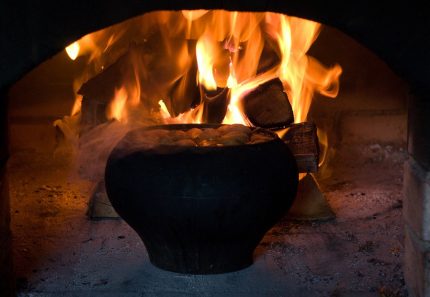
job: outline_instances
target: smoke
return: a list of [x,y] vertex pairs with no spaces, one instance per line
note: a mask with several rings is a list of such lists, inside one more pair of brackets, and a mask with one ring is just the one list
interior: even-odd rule
[[66,155],[71,157],[72,169],[81,178],[96,182],[103,180],[106,163],[110,153],[118,143],[129,131],[140,127],[144,127],[161,123],[156,119],[141,120],[127,123],[120,122],[115,120],[103,123],[84,131],[80,131],[80,117],[79,115],[72,117],[66,116],[61,119],[55,121],[54,125],[57,129],[57,144],[55,155]]
[[116,145],[130,129],[132,128],[117,121],[112,121],[96,126],[82,135],[79,140],[79,144],[77,149],[76,160],[77,169],[80,177],[94,181],[98,181],[103,180],[106,163],[110,153]]

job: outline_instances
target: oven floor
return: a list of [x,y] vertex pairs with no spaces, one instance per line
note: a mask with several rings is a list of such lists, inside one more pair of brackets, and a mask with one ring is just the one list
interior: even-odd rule
[[284,219],[268,232],[255,252],[255,264],[239,272],[208,276],[183,275],[160,270],[150,264],[143,244],[134,232],[123,221],[118,219],[91,221],[86,217],[88,198],[92,184],[73,175],[68,162],[63,158],[49,154],[24,151],[14,153],[10,159],[9,170],[15,269],[17,277],[18,296],[227,296],[284,296],[406,296],[402,270],[403,245],[402,204],[402,177],[405,154],[401,147],[372,144],[337,152],[335,170],[325,169],[317,175],[322,189],[338,218],[325,222],[291,222]]

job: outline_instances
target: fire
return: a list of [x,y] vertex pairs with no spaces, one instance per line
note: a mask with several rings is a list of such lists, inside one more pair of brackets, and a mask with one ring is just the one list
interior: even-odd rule
[[319,129],[317,131],[320,147],[321,152],[319,158],[320,159],[319,162],[318,166],[320,167],[325,163],[328,152],[328,137],[327,133],[323,130]]
[[325,96],[333,98],[337,96],[339,89],[339,77],[342,71],[340,66],[336,65],[331,68],[327,68],[320,64],[317,60],[310,57],[306,54],[309,49],[318,36],[321,26],[319,23],[294,17],[290,17],[282,15],[271,14],[269,18],[271,24],[280,26],[280,30],[274,33],[277,37],[278,44],[282,54],[282,58],[279,70],[279,78],[283,81],[291,102],[295,118],[296,123],[305,121],[311,104],[314,92],[317,91]]
[[238,124],[249,125],[240,103],[243,97],[250,92],[256,88],[260,85],[276,77],[274,71],[265,73],[250,80],[237,84],[231,88],[231,96],[226,115],[223,121],[223,124]]
[[[227,108],[222,123],[251,125],[244,110],[247,95],[260,86],[273,79],[280,79],[292,107],[295,122],[305,122],[315,93],[332,98],[337,96],[339,89],[339,78],[343,69],[338,65],[327,67],[308,55],[308,51],[317,38],[322,25],[312,21],[270,12],[234,12],[219,10],[184,10],[152,12],[131,20],[85,36],[67,47],[66,50],[72,60],[84,55],[88,63],[88,70],[77,79],[75,91],[84,83],[95,77],[120,60],[128,62],[122,64],[119,76],[106,112],[107,119],[115,119],[122,122],[129,121],[134,109],[147,110],[146,116],[156,111],[155,119],[161,119],[161,123],[203,123],[204,119],[205,92],[216,92],[228,88]],[[77,98],[72,114],[79,113],[81,96]]]
[[160,113],[162,117],[162,118],[167,119],[171,118],[171,116],[166,105],[163,100],[159,100],[158,105],[159,103],[160,109]]
[[72,117],[73,115],[77,115],[80,112],[82,103],[82,99],[83,99],[81,95],[77,95],[74,102],[71,113]]
[[189,110],[188,112],[182,113],[175,117],[172,117],[164,101],[163,100],[159,100],[160,114],[163,119],[165,123],[174,124],[187,123],[200,124],[204,121],[202,121],[203,115],[203,109],[201,105],[200,105],[194,109]]
[[74,42],[65,48],[66,51],[71,60],[75,60],[78,56],[79,55],[80,47],[78,42]]
[[182,14],[183,14],[185,18],[191,22],[199,18],[208,12],[208,10],[182,10]]
[[199,83],[203,85],[207,90],[217,90],[217,85],[213,73],[214,60],[215,52],[214,50],[215,48],[213,44],[215,42],[207,35],[203,35],[198,41],[196,47],[196,55],[199,72],[198,75],[198,79]]
[[113,99],[108,107],[107,114],[107,118],[110,119],[115,119],[119,121],[123,121],[126,117],[126,109],[125,109],[128,96],[125,88],[121,87],[119,90],[115,90],[115,94]]

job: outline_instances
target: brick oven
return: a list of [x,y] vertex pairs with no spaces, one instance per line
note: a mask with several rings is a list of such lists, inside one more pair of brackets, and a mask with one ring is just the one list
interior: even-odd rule
[[[139,2],[135,1],[119,2],[97,2],[74,1],[60,7],[58,3],[40,3],[28,1],[4,3],[0,12],[2,23],[2,45],[0,49],[0,185],[0,294],[6,296],[14,296],[15,282],[12,260],[12,234],[10,230],[10,208],[6,164],[9,157],[9,137],[18,130],[8,128],[7,116],[10,87],[28,72],[84,35],[146,12],[159,10],[198,9],[220,9],[244,11],[272,11],[314,20],[338,29],[369,49],[386,63],[399,76],[407,83],[409,90],[407,109],[407,149],[408,157],[404,165],[403,187],[404,191],[403,207],[404,241],[404,251],[403,272],[409,295],[418,297],[430,296],[430,267],[428,263],[428,254],[430,250],[430,201],[430,141],[430,132],[427,113],[430,112],[430,104],[427,99],[430,88],[428,81],[430,74],[430,59],[427,52],[430,48],[430,41],[427,37],[430,23],[425,14],[425,9],[416,3],[345,3],[341,4],[313,3],[313,1],[292,1],[285,3],[270,1],[232,1],[228,2],[210,1],[203,2],[191,1],[184,3],[177,1]],[[393,113],[366,115],[370,121],[386,120],[387,134],[392,133],[390,123]],[[351,125],[346,130],[353,133],[361,134],[372,133],[366,130],[359,132],[361,126],[350,121]],[[359,246],[365,252],[374,248],[369,243]],[[326,125],[333,126],[328,115],[323,120]],[[386,265],[374,259],[370,264]],[[97,285],[103,285],[106,280],[101,280]],[[404,115],[394,113],[394,117]],[[358,114],[350,113],[352,118]]]

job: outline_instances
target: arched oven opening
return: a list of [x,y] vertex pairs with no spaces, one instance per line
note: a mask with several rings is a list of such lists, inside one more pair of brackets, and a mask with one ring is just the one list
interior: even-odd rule
[[[406,75],[408,83],[399,78],[375,55],[354,40],[334,28],[308,21],[274,13],[221,13],[210,20],[224,20],[224,32],[219,23],[199,22],[218,11],[171,11],[151,13],[66,43],[67,48],[44,62],[8,89],[9,107],[10,159],[8,173],[17,286],[21,295],[39,292],[85,292],[89,290],[127,292],[132,291],[164,294],[169,290],[196,294],[202,291],[240,293],[251,291],[255,295],[305,291],[329,295],[348,293],[406,294],[403,274],[410,292],[420,296],[425,293],[425,202],[426,194],[425,145],[418,142],[425,133],[420,115],[425,108],[415,109],[421,102],[416,95],[419,82]],[[261,240],[254,253],[253,264],[245,270],[214,276],[184,276],[182,280],[169,280],[173,275],[150,265],[145,246],[112,208],[105,192],[104,165],[113,146],[129,129],[157,124],[202,123],[243,124],[276,132],[292,151],[300,171],[299,192],[293,207]],[[409,161],[406,147],[406,124],[408,111],[414,115],[409,123]],[[222,134],[215,145],[237,144],[238,138],[224,140]],[[193,139],[193,146],[207,146],[204,137]],[[212,73],[215,84],[213,88],[204,73]],[[407,68],[394,64],[394,68],[407,72]],[[312,99],[312,104],[304,98],[307,91]],[[286,116],[290,108],[295,119]],[[303,56],[307,64],[300,70]],[[306,36],[308,27],[315,35]],[[371,40],[377,51],[379,42]],[[253,31],[253,25],[264,29]],[[265,40],[258,45],[258,38]],[[306,104],[309,110],[303,114]]]

